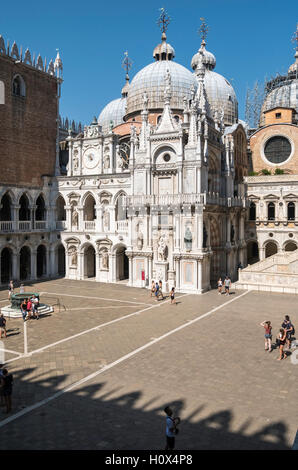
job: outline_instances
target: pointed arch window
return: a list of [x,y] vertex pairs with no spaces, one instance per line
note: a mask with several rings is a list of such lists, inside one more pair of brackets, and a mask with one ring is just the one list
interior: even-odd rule
[[290,220],[295,220],[295,203],[293,202],[289,202],[287,206],[287,219]]
[[268,208],[267,206],[268,212],[268,220],[275,220],[275,204],[273,202],[269,202],[271,203],[268,203]]

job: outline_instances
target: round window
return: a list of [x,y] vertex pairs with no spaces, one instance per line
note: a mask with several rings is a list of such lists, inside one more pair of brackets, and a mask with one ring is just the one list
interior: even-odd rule
[[165,154],[163,157],[163,158],[165,162],[169,162],[171,158],[169,154]]
[[282,136],[274,136],[267,141],[264,148],[264,152],[265,156],[269,162],[276,164],[282,163],[288,159],[291,153],[291,145],[290,141],[286,138]]

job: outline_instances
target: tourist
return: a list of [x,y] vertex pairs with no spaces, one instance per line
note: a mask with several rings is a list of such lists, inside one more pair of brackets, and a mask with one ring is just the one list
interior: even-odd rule
[[22,294],[25,292],[24,285],[25,284],[21,284],[20,286],[20,290],[19,293]]
[[11,296],[14,292],[14,287],[13,280],[11,280],[8,286],[8,298],[10,301]]
[[27,311],[27,304],[26,299],[23,299],[23,300],[20,307],[23,319],[23,321],[26,321]]
[[286,340],[286,330],[283,328],[281,328],[279,334],[277,339],[276,337],[276,343],[278,344],[280,353],[279,356],[278,360],[281,360],[286,358],[287,357],[285,353],[284,352],[284,347]]
[[172,409],[168,406],[163,410],[166,414],[166,445],[165,450],[173,450],[175,447],[175,435],[178,434],[177,424],[179,424],[180,420],[180,418],[172,418],[173,413]]
[[171,304],[175,304],[177,305],[176,301],[175,300],[175,289],[173,286],[170,293]]
[[155,296],[157,302],[158,300],[159,286],[158,282],[156,282],[155,287]]
[[31,300],[27,298],[26,301],[26,307],[28,318],[29,319],[31,319],[32,308],[32,304]]
[[39,315],[38,310],[39,302],[38,298],[34,295],[33,296],[30,300],[31,300],[32,306],[33,317],[37,319],[39,319]]
[[152,294],[153,296],[155,292],[155,282],[156,281],[152,280],[151,289],[151,296],[152,298]]
[[229,295],[230,291],[229,293],[231,282],[230,278],[227,276],[226,275],[224,283],[225,287],[225,295]]
[[159,291],[158,295],[162,297],[162,300],[164,300],[164,299],[162,291],[162,282],[163,281],[159,280]]
[[0,339],[2,338],[2,333],[4,333],[4,337],[6,338],[7,337],[6,328],[6,320],[3,315],[2,313],[0,316],[0,330],[1,334]]
[[2,374],[1,380],[2,390],[6,407],[6,413],[8,413],[11,411],[12,401],[11,399],[12,395],[13,375],[8,373],[7,369],[3,369]]
[[218,279],[217,285],[218,287],[218,294],[221,295],[222,293],[222,289],[223,283],[221,277]]
[[294,327],[290,320],[290,319],[289,315],[285,315],[285,318],[281,326],[283,328],[286,330],[286,345],[288,349],[291,349],[291,337],[294,331]]
[[260,325],[264,327],[265,331],[265,336],[264,334],[265,340],[265,351],[267,351],[267,349],[270,353],[272,350],[272,329],[271,322],[269,321],[265,321],[260,324]]

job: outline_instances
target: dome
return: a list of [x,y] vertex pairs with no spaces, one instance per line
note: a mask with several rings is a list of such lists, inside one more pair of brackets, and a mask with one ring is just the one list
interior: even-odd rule
[[112,120],[113,124],[112,128],[122,123],[123,123],[123,118],[125,114],[126,110],[126,97],[123,97],[112,101],[104,107],[98,118],[98,124],[102,126],[103,133],[109,132]]
[[183,110],[184,106],[183,101],[184,96],[190,100],[192,86],[198,87],[195,76],[183,66],[170,60],[159,60],[150,64],[137,73],[130,84],[127,100],[127,114],[143,110],[143,95],[146,90],[148,97],[148,109],[159,109],[164,107],[164,92],[165,76],[168,69],[171,76],[171,89],[172,93],[171,102],[171,107],[175,109],[179,109]]
[[[202,61],[208,70],[212,70],[215,68],[216,64],[216,59],[214,55],[210,52],[205,49],[205,41],[202,41],[202,45],[200,49],[200,50],[203,54],[203,59]],[[196,70],[196,68],[199,62],[199,50],[193,57],[191,62],[191,66],[193,70]]]
[[298,51],[296,51],[295,56],[295,62],[290,66],[288,70],[288,74],[293,74],[298,73]]
[[211,70],[206,69],[204,78],[204,82],[207,98],[214,118],[216,110],[219,114],[223,108],[224,114],[224,124],[227,126],[233,125],[234,123],[238,122],[238,103],[236,95],[234,90],[230,83],[221,75]]

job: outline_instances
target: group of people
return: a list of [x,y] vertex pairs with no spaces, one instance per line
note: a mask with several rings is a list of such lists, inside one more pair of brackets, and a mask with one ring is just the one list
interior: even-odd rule
[[22,316],[24,321],[31,319],[32,317],[37,319],[38,321],[39,317],[39,313],[38,311],[39,303],[39,299],[34,294],[32,297],[28,298],[24,298],[23,302],[21,304],[20,309],[21,307]]
[[[289,315],[285,315],[285,318],[277,335],[276,340],[275,347],[279,347],[279,356],[278,360],[285,359],[287,356],[284,350],[286,346],[286,348],[291,350],[292,337],[295,333],[295,329],[290,319]],[[270,321],[265,321],[260,324],[266,330],[264,335],[265,339],[265,350],[270,352],[273,350],[272,339],[272,325]]]
[[9,373],[7,369],[3,368],[3,364],[0,364],[0,405],[6,407],[6,413],[9,413],[11,411],[12,403],[12,398],[11,400],[12,395],[13,379],[13,375]]
[[224,288],[225,295],[229,295],[230,294],[231,280],[229,277],[230,276],[226,276],[224,280],[224,282],[221,277],[218,279],[217,285],[218,289],[218,293],[220,296],[223,292],[223,286]]
[[[163,299],[164,301],[164,296],[162,290],[162,281],[156,282],[153,280],[152,279],[151,292],[151,298],[154,294],[157,301],[158,301],[161,296],[162,301]],[[170,293],[171,304],[176,304],[175,297],[175,289],[173,286]]]

